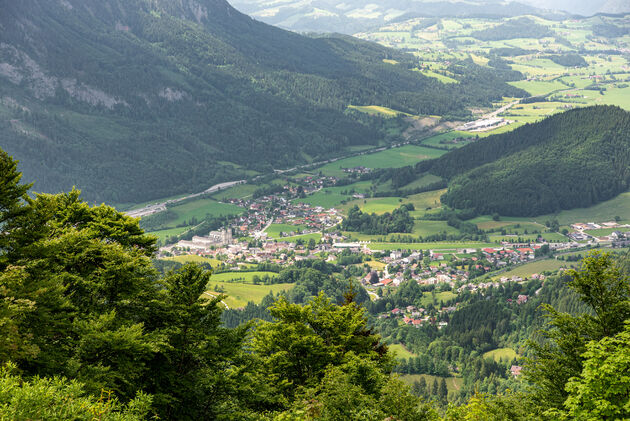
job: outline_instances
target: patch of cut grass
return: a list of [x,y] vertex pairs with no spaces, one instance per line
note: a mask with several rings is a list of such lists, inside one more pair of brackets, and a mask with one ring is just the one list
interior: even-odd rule
[[493,350],[483,353],[483,357],[487,359],[489,358],[494,360],[496,362],[504,362],[506,363],[511,361],[517,357],[517,353],[511,348],[500,348]]

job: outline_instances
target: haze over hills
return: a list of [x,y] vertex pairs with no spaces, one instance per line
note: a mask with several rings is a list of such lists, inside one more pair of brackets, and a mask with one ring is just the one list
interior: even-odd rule
[[341,2],[337,0],[321,0],[270,2],[265,0],[233,0],[232,4],[241,11],[272,25],[300,32],[333,32],[349,34],[361,32],[393,22],[419,17],[426,17],[463,16],[508,17],[529,14],[541,14],[552,17],[554,12],[544,10],[519,2],[512,1],[508,2],[492,0],[460,1],[393,0],[378,3],[368,0],[354,0]]
[[90,199],[120,202],[141,201],[204,188],[215,182],[243,178],[249,170],[268,171],[336,154],[353,145],[375,145],[386,137],[377,120],[347,114],[348,104],[378,104],[413,113],[466,115],[470,104],[485,104],[502,97],[525,94],[503,83],[489,71],[477,69],[477,77],[457,86],[448,86],[411,70],[414,66],[413,57],[378,45],[346,37],[308,38],[263,24],[238,12],[223,0],[206,0],[182,2],[162,1],[31,0],[20,2],[2,1],[0,60],[0,118],[2,147],[19,158],[27,179],[37,181],[35,189],[42,191],[68,190],[73,184],[83,188]]
[[624,0],[523,0],[523,2],[536,7],[566,11],[570,13],[586,16],[590,16],[599,13],[623,13],[630,12],[630,3]]

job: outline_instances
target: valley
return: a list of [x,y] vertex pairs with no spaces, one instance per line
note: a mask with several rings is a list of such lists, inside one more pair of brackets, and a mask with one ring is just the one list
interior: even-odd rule
[[391,0],[377,4],[365,1],[167,0],[0,0],[0,307],[0,419],[295,421],[415,421],[628,419],[629,372],[630,311],[630,11],[618,1],[523,0],[518,2]]

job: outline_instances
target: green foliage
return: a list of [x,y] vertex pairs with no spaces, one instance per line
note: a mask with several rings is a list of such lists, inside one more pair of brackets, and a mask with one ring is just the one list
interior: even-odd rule
[[[428,405],[409,393],[408,386],[394,378],[388,378],[356,358],[353,367],[346,365],[347,372],[340,368],[332,368],[326,371],[325,377],[316,387],[305,391],[302,400],[298,400],[293,408],[278,415],[275,420],[279,421],[298,420],[343,421],[374,421],[386,419],[394,419],[404,421],[426,421],[439,419],[435,411]],[[360,376],[367,376],[373,383],[369,391],[362,387]]]
[[523,17],[506,21],[499,25],[486,29],[472,32],[470,36],[483,41],[491,41],[506,40],[520,38],[531,38],[538,39],[554,35],[554,32],[546,26],[538,24],[529,18]]
[[409,214],[408,204],[394,210],[391,214],[387,212],[381,215],[363,213],[356,204],[348,213],[347,218],[343,218],[342,229],[346,231],[354,231],[366,234],[380,234],[382,235],[392,233],[408,233],[412,232],[414,224],[413,218]]
[[585,59],[581,56],[577,54],[564,54],[562,55],[552,55],[547,57],[552,61],[563,66],[568,67],[584,67],[589,66]]
[[14,365],[10,364],[0,368],[0,419],[23,420],[41,419],[46,420],[80,420],[91,421],[96,419],[106,421],[137,421],[146,419],[150,411],[151,397],[141,392],[134,399],[123,405],[110,392],[102,391],[99,399],[86,393],[81,384],[75,381],[69,381],[63,378],[35,378],[28,380],[22,378],[13,372],[17,370]]
[[593,35],[600,36],[610,38],[615,38],[623,36],[629,32],[628,28],[623,26],[619,26],[609,23],[600,23],[593,25]]
[[[352,302],[339,307],[332,303],[322,294],[304,306],[292,304],[283,299],[278,300],[269,310],[276,322],[263,322],[255,329],[252,345],[252,351],[260,357],[261,368],[267,384],[282,396],[289,398],[295,395],[299,387],[316,385],[323,377],[326,368],[330,365],[339,366],[357,358],[361,359],[363,364],[372,364],[382,373],[389,373],[393,366],[393,360],[387,352],[387,347],[380,343],[380,337],[367,328],[364,310]],[[377,387],[369,378],[362,378],[364,388]]]
[[529,395],[520,393],[511,393],[505,395],[493,396],[486,394],[477,394],[470,399],[465,405],[459,406],[450,406],[443,421],[532,421],[545,419],[533,411],[535,404]]
[[[591,341],[600,341],[613,336],[623,331],[625,322],[630,318],[630,281],[626,274],[622,273],[610,254],[593,252],[583,260],[581,268],[570,272],[571,279],[568,285],[587,306],[588,312],[575,315],[559,311],[549,305],[545,306],[549,320],[548,330],[542,332],[544,342],[530,342],[534,353],[527,366],[527,378],[533,383],[535,396],[543,409],[548,408],[561,409],[569,396],[567,385],[570,379],[579,379],[584,369],[587,344]],[[591,362],[589,371],[596,362]]]
[[566,386],[569,396],[565,403],[569,416],[582,420],[619,419],[630,419],[630,352],[630,322],[627,321],[625,329],[613,337],[606,337],[598,341],[591,341],[586,345],[587,351],[582,355],[585,359],[581,376],[571,378]]

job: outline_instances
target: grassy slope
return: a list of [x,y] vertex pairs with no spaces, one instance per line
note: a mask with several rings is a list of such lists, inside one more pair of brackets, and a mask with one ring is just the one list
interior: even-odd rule
[[438,157],[444,154],[446,151],[437,150],[414,145],[407,145],[399,148],[394,148],[371,154],[362,155],[339,160],[325,165],[318,169],[325,175],[341,177],[345,174],[340,168],[349,168],[359,166],[363,166],[369,168],[393,168],[416,164],[419,161]]
[[263,298],[271,292],[275,294],[282,291],[287,291],[294,287],[294,284],[253,285],[252,284],[234,283],[220,282],[212,279],[208,285],[208,293],[214,295],[219,294],[214,291],[215,286],[219,286],[226,292],[222,293],[228,296],[223,300],[231,308],[243,307],[250,301],[257,303],[261,302]]
[[497,362],[508,362],[512,360],[517,357],[516,352],[511,348],[497,348],[499,349],[492,350],[485,353],[483,355],[484,358],[490,358]]

